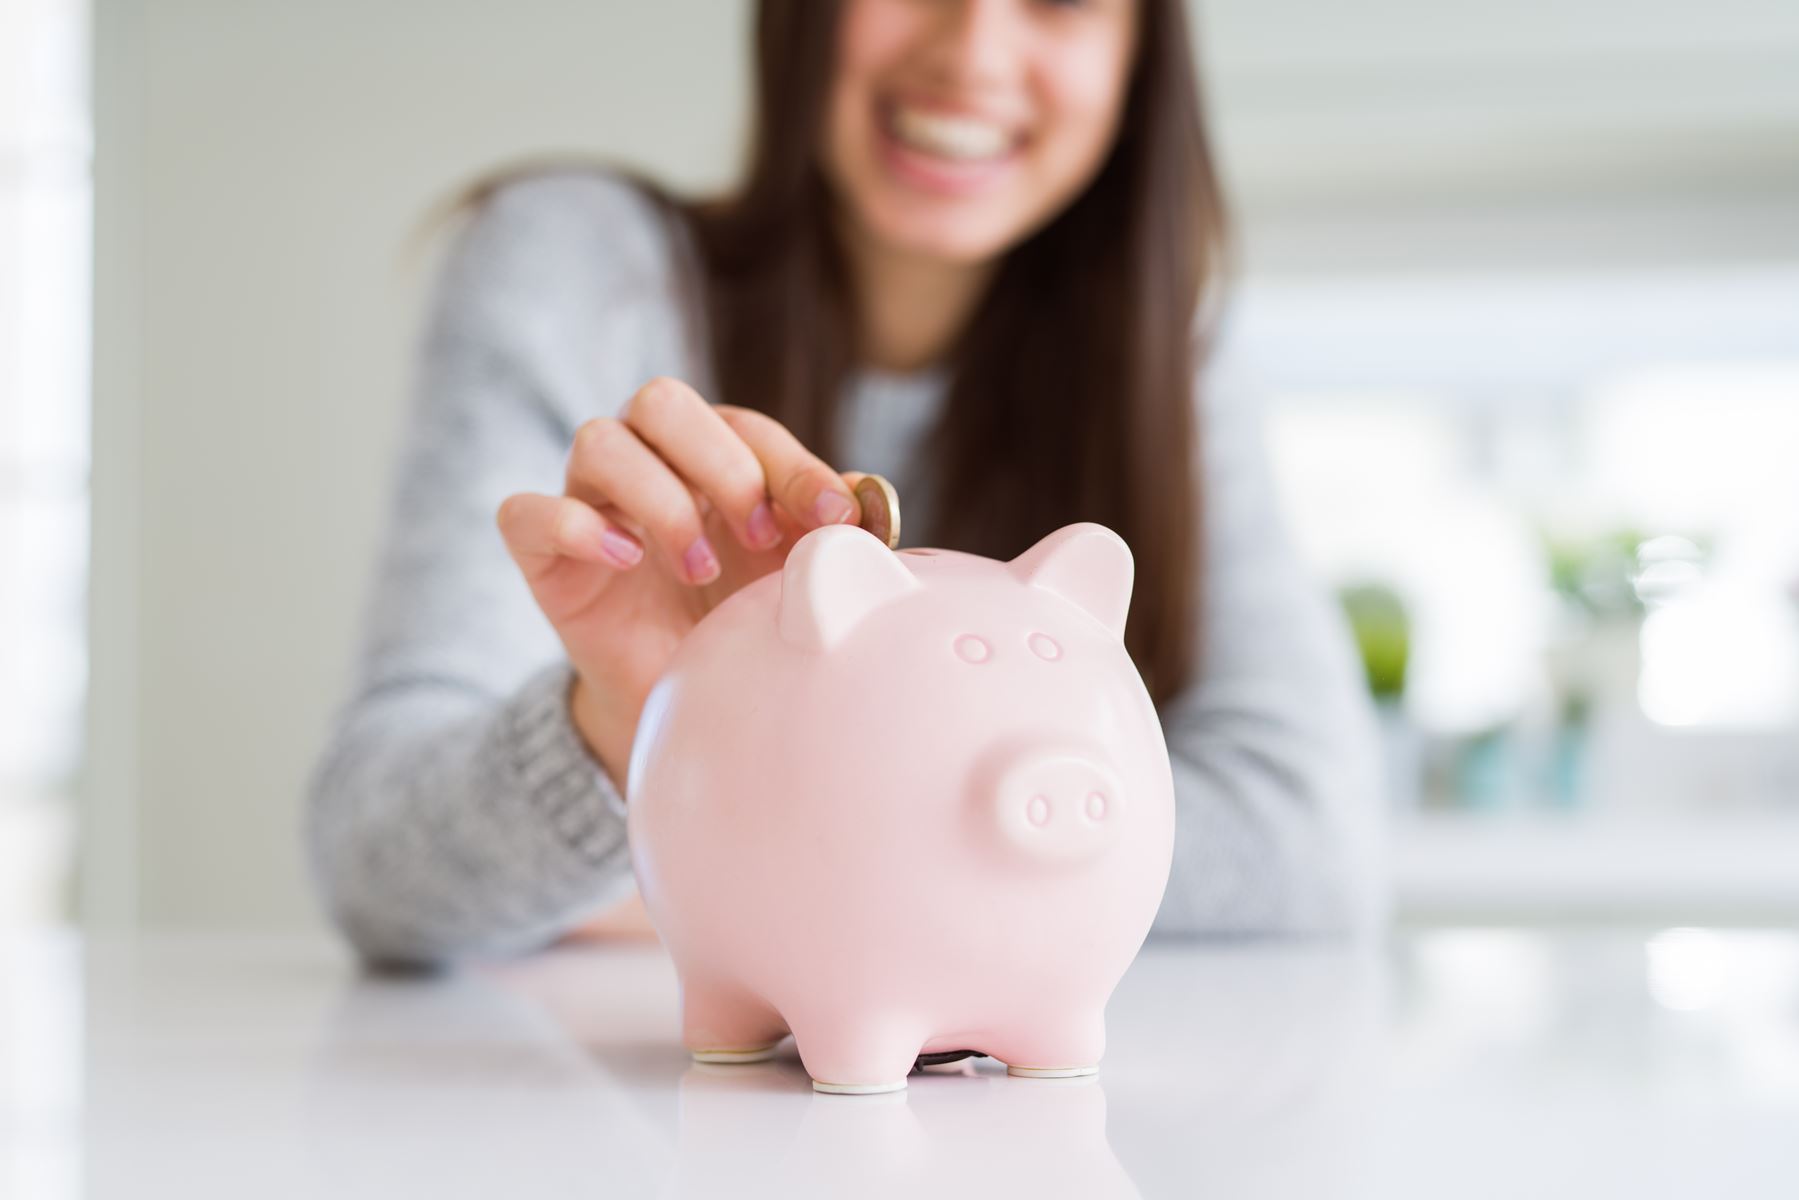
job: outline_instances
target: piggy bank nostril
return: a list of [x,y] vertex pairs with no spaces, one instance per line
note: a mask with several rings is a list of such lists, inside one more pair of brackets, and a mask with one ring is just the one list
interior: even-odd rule
[[1032,796],[1028,802],[1026,810],[1027,818],[1032,825],[1041,827],[1047,824],[1050,816],[1050,807],[1046,796],[1039,794]]
[[1094,821],[1101,821],[1106,817],[1108,810],[1108,802],[1106,797],[1102,792],[1094,791],[1087,795],[1085,804],[1087,816]]

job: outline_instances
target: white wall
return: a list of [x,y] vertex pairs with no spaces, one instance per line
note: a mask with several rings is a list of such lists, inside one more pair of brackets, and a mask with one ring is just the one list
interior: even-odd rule
[[650,166],[685,184],[728,176],[741,103],[744,4],[704,0],[631,4],[466,0],[308,0],[97,0],[97,357],[91,718],[86,890],[92,917],[101,924],[292,924],[312,919],[298,853],[298,796],[331,706],[339,698],[409,371],[407,353],[429,271],[402,268],[399,249],[416,221],[446,190],[497,161],[540,151],[596,150]]
[[1229,173],[1247,227],[1249,260],[1260,273],[1548,268],[1793,261],[1799,249],[1799,4],[1783,0],[1463,0],[1200,0],[1202,50]]
[[[317,0],[95,0],[98,139],[93,613],[85,899],[98,924],[300,924],[313,920],[300,868],[297,806],[303,779],[343,684],[427,273],[401,267],[399,249],[415,221],[445,190],[495,162],[538,151],[594,150],[649,166],[679,185],[724,181],[733,167],[743,79],[745,1]],[[1799,8],[1786,0],[1717,0],[1704,10],[1668,0],[1527,0],[1446,6],[1427,0],[1211,0],[1201,41],[1231,181],[1240,197],[1252,267],[1263,274],[1799,259]]]

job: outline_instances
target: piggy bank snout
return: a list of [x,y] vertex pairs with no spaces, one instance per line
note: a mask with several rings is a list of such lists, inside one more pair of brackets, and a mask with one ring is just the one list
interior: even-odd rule
[[1099,856],[1115,843],[1127,814],[1126,797],[1118,777],[1096,755],[1063,749],[1026,751],[1005,757],[992,775],[991,793],[985,798],[1007,848],[1033,860],[1051,864],[1080,862]]

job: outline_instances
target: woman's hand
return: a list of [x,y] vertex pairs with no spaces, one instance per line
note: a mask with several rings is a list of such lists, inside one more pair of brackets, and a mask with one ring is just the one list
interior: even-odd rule
[[511,554],[564,645],[576,672],[570,711],[585,741],[622,791],[630,746],[645,698],[686,633],[711,609],[743,585],[781,566],[794,540],[817,526],[858,520],[853,474],[844,477],[812,454],[780,423],[756,410],[710,405],[684,382],[660,377],[639,388],[620,417],[588,420],[575,435],[562,496],[521,493],[508,497],[498,509],[497,522]]

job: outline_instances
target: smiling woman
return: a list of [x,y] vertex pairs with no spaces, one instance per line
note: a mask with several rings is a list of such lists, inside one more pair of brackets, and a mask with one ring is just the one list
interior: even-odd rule
[[1125,538],[1136,566],[1125,646],[1157,705],[1177,784],[1175,870],[1156,927],[1179,932],[1339,931],[1371,925],[1383,908],[1374,874],[1379,817],[1368,714],[1343,627],[1290,555],[1264,469],[1253,415],[1207,385],[1211,304],[1223,267],[1223,215],[1180,0],[764,1],[756,11],[753,143],[743,183],[728,195],[694,201],[603,169],[511,171],[471,189],[473,219],[442,275],[359,683],[311,789],[313,849],[324,894],[341,924],[366,955],[420,961],[554,938],[630,888],[624,821],[631,747],[648,694],[696,623],[736,590],[781,566],[797,539],[824,525],[855,520],[858,472],[887,475],[905,500],[905,536],[1006,561],[1059,527],[1096,521]]

